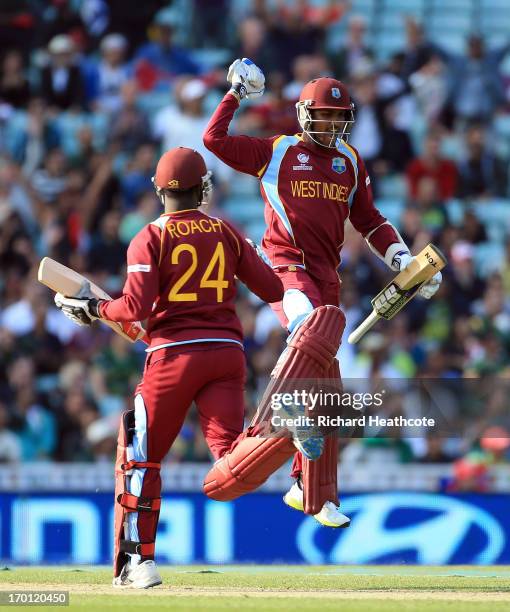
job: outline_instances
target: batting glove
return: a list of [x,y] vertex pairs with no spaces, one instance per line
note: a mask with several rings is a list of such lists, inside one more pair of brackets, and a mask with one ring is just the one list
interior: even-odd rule
[[[426,299],[432,298],[438,290],[442,280],[442,276],[441,272],[437,272],[432,278],[421,286],[418,292],[420,295]],[[403,270],[415,259],[408,252],[402,251],[394,255],[391,266],[393,270],[399,271]]]
[[228,72],[227,79],[232,85],[231,92],[240,100],[245,97],[251,99],[259,97],[263,95],[265,88],[265,77],[261,69],[257,66],[248,58],[236,59],[230,66]]
[[100,318],[99,311],[99,304],[104,300],[98,300],[94,298],[68,298],[59,293],[57,293],[54,298],[55,304],[63,313],[68,318],[78,325],[83,326],[90,326],[94,320]]

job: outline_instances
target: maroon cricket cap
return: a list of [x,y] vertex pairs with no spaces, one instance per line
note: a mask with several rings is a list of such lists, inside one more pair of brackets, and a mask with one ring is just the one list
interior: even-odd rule
[[321,77],[310,81],[304,86],[301,92],[299,102],[309,102],[309,108],[336,109],[342,109],[351,110],[351,99],[347,88],[341,81],[328,77]]
[[184,191],[201,184],[202,178],[207,174],[207,170],[205,162],[201,154],[195,150],[185,147],[177,147],[166,152],[160,159],[157,166],[154,181],[155,184],[158,188],[179,191]]

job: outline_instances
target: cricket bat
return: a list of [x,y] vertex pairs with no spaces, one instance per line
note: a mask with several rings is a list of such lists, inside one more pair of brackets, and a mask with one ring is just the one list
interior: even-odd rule
[[360,340],[364,334],[372,328],[378,320],[382,318],[389,320],[395,316],[416,294],[422,285],[431,279],[434,275],[445,267],[447,260],[438,248],[432,244],[428,244],[403,271],[399,272],[395,278],[378,294],[371,301],[373,309],[372,313],[349,335],[348,342],[353,345]]
[[[58,262],[48,257],[44,257],[40,263],[38,271],[38,281],[57,293],[61,293],[66,297],[94,297],[98,299],[112,299],[105,291],[82,275]],[[148,344],[146,332],[140,322],[116,322],[99,319],[105,324],[112,328],[115,332],[131,342],[141,340]]]

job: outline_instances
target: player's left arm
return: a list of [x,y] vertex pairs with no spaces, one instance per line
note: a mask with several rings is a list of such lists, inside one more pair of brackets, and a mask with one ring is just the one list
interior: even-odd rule
[[120,298],[113,300],[99,300],[93,297],[91,293],[78,298],[68,298],[57,292],[55,299],[55,304],[67,317],[77,324],[83,326],[89,326],[98,318],[115,322],[128,322],[141,321],[149,316],[152,311],[153,304],[158,297],[159,281],[159,251],[160,237],[158,236],[159,228],[150,225],[142,229],[132,241],[128,249],[127,258],[127,278],[123,290],[123,294]]
[[[357,188],[351,205],[350,220],[355,229],[361,233],[372,252],[392,270],[397,272],[405,269],[413,259],[410,250],[397,230],[377,209],[374,204],[370,179],[363,162],[358,155],[358,177]],[[438,289],[442,279],[441,273],[439,271],[433,278],[421,287],[419,293],[427,299],[433,296]]]
[[161,230],[151,223],[141,230],[130,243],[127,254],[127,276],[122,296],[114,300],[102,302],[99,306],[100,317],[108,320],[120,322],[127,321],[141,321],[147,318],[152,312],[153,304],[157,301],[159,293],[159,259],[161,240]]

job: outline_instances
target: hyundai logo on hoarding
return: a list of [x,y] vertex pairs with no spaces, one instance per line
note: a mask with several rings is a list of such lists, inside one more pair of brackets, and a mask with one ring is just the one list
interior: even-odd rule
[[[302,522],[296,535],[298,548],[304,559],[311,563],[340,563],[353,564],[374,563],[390,557],[395,561],[400,554],[409,556],[409,551],[413,551],[415,562],[421,564],[446,564],[451,562],[456,552],[467,543],[472,550],[470,561],[463,562],[490,564],[497,560],[505,545],[505,533],[499,522],[486,511],[468,502],[443,495],[423,493],[383,493],[351,496],[342,501],[341,511],[354,517],[349,529],[342,530],[332,548],[325,552],[318,541],[317,533],[322,527],[310,517]],[[472,529],[477,529],[483,536],[472,538]]]

